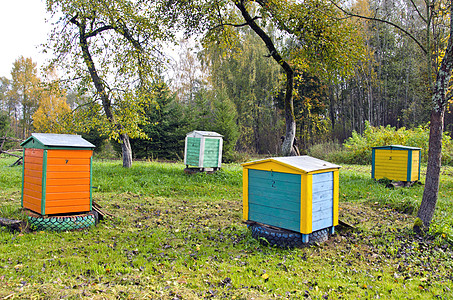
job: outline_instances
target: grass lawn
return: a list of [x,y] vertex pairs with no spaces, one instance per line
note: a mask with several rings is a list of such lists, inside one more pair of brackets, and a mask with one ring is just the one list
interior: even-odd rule
[[[423,185],[408,188],[388,189],[370,178],[370,166],[344,166],[340,171],[340,219],[356,227],[352,229],[338,227],[336,233],[325,243],[300,249],[285,250],[262,245],[252,238],[242,219],[242,168],[238,164],[226,165],[218,173],[189,175],[183,173],[184,166],[180,163],[134,162],[132,169],[123,169],[120,161],[95,161],[93,165],[93,200],[114,216],[87,230],[55,233],[51,232],[11,233],[5,228],[0,228],[0,299],[269,299],[430,299],[434,298],[453,299],[453,208],[451,202],[453,195],[453,167],[443,168],[438,206],[430,236],[423,238],[416,235],[410,230],[423,192]],[[0,218],[23,218],[20,208],[22,167],[8,167],[15,159],[0,158]]]

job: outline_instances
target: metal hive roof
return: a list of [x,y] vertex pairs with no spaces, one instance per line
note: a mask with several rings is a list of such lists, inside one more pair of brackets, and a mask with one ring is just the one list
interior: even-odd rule
[[327,162],[327,161],[322,160],[309,156],[299,156],[277,157],[269,158],[250,162],[244,163],[243,162],[242,166],[247,166],[269,162],[273,161],[274,162],[279,163],[283,165],[291,167],[307,173],[320,170],[331,169],[336,169],[341,167],[341,166]]
[[21,143],[21,147],[27,143],[31,140],[36,140],[40,143],[45,146],[54,147],[65,147],[88,148],[95,148],[95,145],[82,138],[80,135],[63,134],[41,133],[32,133],[31,137],[29,137],[25,142]]

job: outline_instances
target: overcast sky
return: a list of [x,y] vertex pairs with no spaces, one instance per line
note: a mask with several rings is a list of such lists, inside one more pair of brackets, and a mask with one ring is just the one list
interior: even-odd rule
[[4,77],[11,78],[11,71],[14,61],[18,59],[21,55],[25,57],[30,57],[34,62],[38,63],[38,69],[45,61],[45,55],[41,53],[41,49],[39,45],[46,42],[48,32],[50,31],[50,25],[45,22],[46,17],[50,17],[46,14],[44,0],[0,0],[0,77]]

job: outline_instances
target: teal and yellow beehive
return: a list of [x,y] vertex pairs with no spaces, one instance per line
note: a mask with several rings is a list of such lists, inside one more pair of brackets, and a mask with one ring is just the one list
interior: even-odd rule
[[190,166],[202,169],[210,168],[214,169],[218,169],[221,167],[222,159],[222,150],[223,142],[222,135],[215,132],[207,131],[192,131],[186,135],[184,157],[184,163],[187,168]]
[[420,170],[421,148],[396,145],[390,145],[388,146],[372,147],[372,173],[371,177],[376,180],[384,178],[397,181],[416,181],[420,180]]
[[338,225],[339,191],[339,170],[340,166],[308,156],[296,156],[292,157],[278,157],[265,159],[242,164],[243,168],[243,219],[302,233],[303,242],[308,242],[308,235],[316,231],[328,228],[333,234],[334,226]]

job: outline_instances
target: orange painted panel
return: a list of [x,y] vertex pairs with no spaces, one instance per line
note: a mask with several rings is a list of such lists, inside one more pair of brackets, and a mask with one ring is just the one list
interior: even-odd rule
[[47,168],[47,172],[56,172],[54,171],[61,172],[81,172],[85,171],[89,172],[90,170],[90,165],[52,165],[48,164]]
[[53,171],[55,172],[47,172],[47,178],[50,179],[75,179],[86,178],[90,178],[90,172],[57,172]]
[[24,196],[26,195],[39,199],[41,199],[42,193],[41,191],[37,191],[29,189],[24,188]]
[[26,149],[25,150],[25,157],[38,157],[42,158],[43,156],[44,150],[42,149],[36,149],[28,148]]
[[66,159],[83,158],[91,158],[93,150],[48,150],[47,154],[47,158],[62,158]]
[[42,190],[42,186],[40,185],[29,182],[24,182],[24,191],[25,189],[27,190],[31,190],[37,192],[41,192]]
[[31,170],[26,169],[24,170],[25,178],[29,176],[32,177],[38,178],[42,178],[42,173],[41,171]]
[[46,206],[47,204],[47,203],[53,200],[66,200],[83,199],[90,198],[90,192],[88,191],[86,192],[75,192],[55,193],[47,193],[46,191]]
[[25,156],[24,160],[25,164],[30,163],[37,164],[41,164],[42,166],[43,158],[41,157],[35,157],[29,156]]
[[24,168],[25,170],[29,170],[42,171],[43,166],[42,164],[30,163],[25,163]]
[[88,205],[89,207],[90,201],[89,199],[78,199],[76,200],[62,200],[46,201],[46,211],[47,213],[47,208],[52,207],[68,207],[73,206]]
[[40,178],[28,176],[29,177],[24,178],[24,182],[31,183],[35,185],[39,185],[41,188],[42,184],[42,179]]
[[[74,158],[70,157],[72,158],[49,158],[47,159],[48,165],[64,165],[68,164],[73,165],[90,165],[90,158]],[[68,160],[68,162],[65,161]]]
[[81,212],[85,212],[90,211],[90,206],[88,205],[77,205],[77,206],[57,207],[50,207],[46,209],[46,214],[57,214],[68,213]]
[[24,202],[23,207],[27,209],[31,210],[40,214],[41,212],[41,207],[40,203],[39,205],[31,203],[26,202],[24,198]]
[[51,186],[47,185],[46,189],[46,193],[55,193],[74,192],[88,192],[90,191],[90,187],[89,184],[87,185],[77,185]]
[[47,178],[47,187],[52,186],[58,186],[77,185],[85,185],[89,186],[90,184],[90,180],[89,176],[86,178],[71,179],[61,178]]

